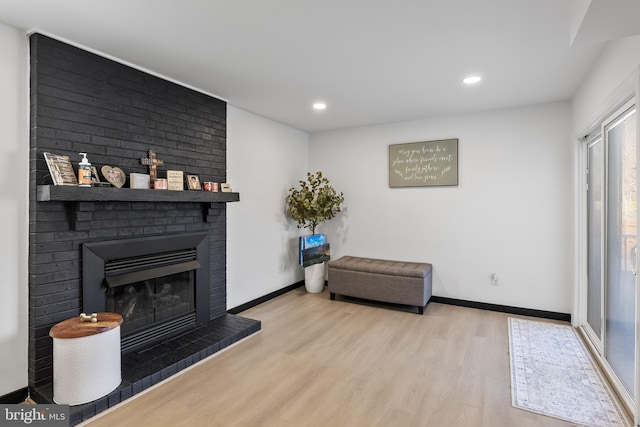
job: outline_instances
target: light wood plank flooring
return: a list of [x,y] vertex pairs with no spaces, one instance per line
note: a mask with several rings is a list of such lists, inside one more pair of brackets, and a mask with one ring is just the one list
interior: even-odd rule
[[90,427],[111,426],[430,426],[438,427],[473,426],[501,427],[571,426],[571,423],[513,408],[510,402],[507,314],[433,303],[429,303],[423,316],[395,308],[382,308],[376,305],[329,300],[327,291],[320,294],[307,294],[302,287],[240,314],[262,321],[262,332],[212,357],[154,389],[127,402],[114,410],[88,421]]

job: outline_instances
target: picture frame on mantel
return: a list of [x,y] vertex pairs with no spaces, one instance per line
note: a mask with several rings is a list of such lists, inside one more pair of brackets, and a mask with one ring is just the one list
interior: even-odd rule
[[44,152],[43,155],[50,173],[50,175],[54,185],[78,186],[78,182],[77,177],[71,163],[69,156],[63,155],[57,155],[52,153]]
[[187,188],[191,191],[202,191],[202,186],[200,180],[199,175],[193,174],[186,174]]
[[414,187],[451,186],[458,186],[458,139],[439,140],[389,145],[389,188]]

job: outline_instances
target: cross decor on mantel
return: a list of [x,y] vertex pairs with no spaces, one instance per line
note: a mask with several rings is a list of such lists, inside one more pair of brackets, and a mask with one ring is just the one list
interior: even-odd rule
[[150,178],[151,188],[154,188],[154,184],[156,180],[157,176],[157,169],[156,171],[157,166],[163,165],[163,161],[156,158],[156,154],[154,150],[149,150],[149,158],[141,158],[140,161],[142,165],[149,165],[149,172]]

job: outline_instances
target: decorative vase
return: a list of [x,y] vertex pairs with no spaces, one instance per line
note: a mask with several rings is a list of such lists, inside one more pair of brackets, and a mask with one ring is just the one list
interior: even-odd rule
[[304,268],[305,278],[305,287],[308,293],[319,293],[323,291],[324,287],[325,278],[325,274],[324,263],[319,263]]

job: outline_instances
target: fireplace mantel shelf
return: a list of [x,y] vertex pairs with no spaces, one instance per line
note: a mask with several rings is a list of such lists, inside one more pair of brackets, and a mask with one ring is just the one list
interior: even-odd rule
[[227,192],[183,191],[155,190],[133,189],[109,187],[104,188],[98,187],[91,187],[87,188],[71,186],[39,185],[37,189],[37,201],[42,202],[60,201],[73,202],[93,202],[102,201],[125,202],[163,202],[186,203],[223,203],[239,201],[239,193]]

